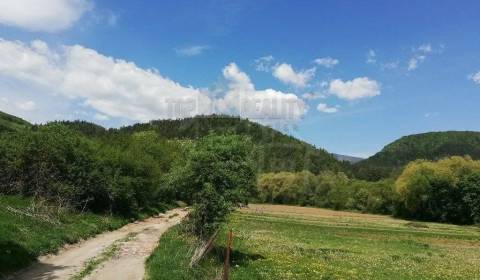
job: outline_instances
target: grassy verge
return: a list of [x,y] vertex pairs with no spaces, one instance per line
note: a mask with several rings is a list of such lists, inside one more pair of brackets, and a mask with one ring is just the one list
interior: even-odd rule
[[[238,212],[232,215],[216,243],[217,247],[205,262],[210,265],[201,264],[199,271],[190,271],[178,278],[175,273],[183,273],[191,254],[182,253],[170,259],[177,251],[188,250],[190,245],[181,235],[173,231],[168,232],[168,245],[162,244],[165,240],[161,239],[158,248],[147,264],[150,279],[213,279],[201,273],[206,267],[212,272],[221,267],[221,254],[226,228],[232,228],[235,236],[233,245],[231,279],[398,279],[477,279],[480,274],[480,228],[442,224],[412,222],[379,215],[372,215],[298,207],[282,206],[257,205],[258,209]],[[169,278],[161,276],[169,271],[173,271]],[[199,277],[188,277],[195,274]]]
[[77,242],[82,239],[86,238],[105,231],[116,229],[130,221],[126,218],[117,217],[111,216],[103,216],[90,213],[64,213],[54,217],[54,219],[50,219],[40,215],[32,214],[29,210],[32,200],[15,196],[0,196],[0,278],[10,273],[18,270],[27,266],[32,262],[40,255],[54,252],[63,245]]
[[146,279],[152,280],[209,279],[214,279],[218,270],[218,259],[213,255],[205,257],[200,264],[193,269],[189,269],[189,263],[196,247],[196,244],[194,239],[183,234],[181,230],[181,225],[177,225],[168,230],[160,239],[159,244],[155,251],[149,258],[146,265],[147,275]]

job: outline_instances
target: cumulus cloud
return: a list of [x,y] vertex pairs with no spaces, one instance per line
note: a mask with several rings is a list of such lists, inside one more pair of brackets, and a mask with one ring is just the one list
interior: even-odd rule
[[295,71],[291,65],[286,63],[282,63],[274,66],[273,69],[273,76],[282,82],[286,84],[292,85],[298,87],[304,87],[308,85],[309,81],[313,78],[315,74],[316,68],[312,68],[304,70],[299,71]]
[[0,77],[26,84],[36,92],[48,93],[64,96],[70,99],[79,101],[85,106],[89,107],[106,116],[122,118],[139,121],[145,121],[161,118],[177,118],[210,113],[212,109],[212,101],[206,93],[190,86],[184,86],[167,78],[152,70],[140,68],[131,62],[102,55],[95,51],[78,45],[62,47],[58,50],[53,50],[45,43],[41,41],[34,41],[29,45],[19,42],[0,40]]
[[339,60],[331,57],[324,57],[322,58],[318,58],[314,60],[315,63],[319,65],[327,68],[331,68],[335,66],[339,63]]
[[351,101],[358,99],[372,97],[376,96],[380,94],[380,84],[376,81],[370,79],[366,77],[360,77],[349,81],[343,81],[340,79],[335,79],[330,82],[329,86],[328,91],[339,98]]
[[194,56],[202,54],[205,51],[209,49],[210,49],[210,47],[206,45],[194,45],[196,46],[191,46],[183,48],[175,49],[175,51],[178,55],[185,56]]
[[0,24],[22,28],[31,31],[57,32],[67,29],[80,19],[84,13],[92,9],[93,5],[89,0],[2,0],[0,3]]
[[478,73],[471,74],[468,78],[474,82],[475,83],[479,85],[480,85],[480,71],[476,72]]
[[319,103],[317,107],[317,110],[324,113],[334,113],[338,112],[338,108],[336,107],[329,107],[327,104],[323,103]]
[[235,63],[231,63],[223,69],[223,75],[226,80],[228,85],[228,89],[224,97],[218,100],[216,105],[220,112],[230,113],[264,123],[271,124],[279,121],[286,122],[297,121],[306,113],[307,109],[303,101],[294,94],[281,92],[273,89],[257,90],[247,74],[241,71]]
[[[227,88],[216,92],[183,85],[161,75],[157,70],[143,69],[130,62],[103,55],[92,49],[77,45],[54,48],[42,41],[34,41],[28,44],[16,41],[0,40],[0,79],[8,84],[20,85],[32,97],[26,102],[17,99],[13,104],[18,110],[37,110],[37,104],[44,104],[44,100],[70,100],[74,105],[65,109],[88,111],[92,119],[113,122],[126,120],[133,121],[148,121],[154,119],[183,118],[202,114],[229,113],[268,124],[280,122],[285,123],[299,120],[307,112],[307,107],[302,100],[294,94],[271,89],[257,90],[247,74],[241,71],[234,62],[222,69]],[[2,98],[0,104],[8,105],[9,89],[0,87]],[[68,118],[78,118],[78,115],[73,115]]]

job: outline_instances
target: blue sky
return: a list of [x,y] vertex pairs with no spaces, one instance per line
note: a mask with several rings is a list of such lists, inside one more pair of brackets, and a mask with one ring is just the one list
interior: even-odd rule
[[4,0],[0,5],[0,109],[35,122],[43,122],[58,119],[84,119],[111,127],[152,119],[179,118],[198,114],[223,113],[247,117],[283,130],[331,152],[362,156],[368,156],[378,151],[386,144],[404,135],[428,131],[451,130],[480,130],[480,6],[478,1],[334,1],[179,1]]

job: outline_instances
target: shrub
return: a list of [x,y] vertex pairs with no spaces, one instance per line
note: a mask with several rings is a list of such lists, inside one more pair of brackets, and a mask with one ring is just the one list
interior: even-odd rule
[[480,171],[480,161],[474,161],[468,157],[459,157],[458,156],[443,159],[436,162],[418,160],[408,164],[395,183],[399,201],[397,214],[403,216],[416,219],[455,223],[464,224],[472,223],[472,214],[473,208],[477,201],[476,190],[478,182],[472,174]]
[[188,220],[188,228],[200,238],[205,238],[214,231],[232,209],[246,203],[254,190],[255,184],[255,167],[252,155],[252,142],[247,138],[230,134],[222,135],[215,135],[211,134],[198,140],[189,147],[185,159],[177,162],[176,166],[170,175],[169,184],[178,188],[177,198],[185,199],[194,206]]
[[459,187],[462,194],[462,198],[463,202],[468,210],[469,217],[473,223],[480,224],[480,172],[476,172],[464,177],[459,183]]
[[152,210],[166,202],[172,201],[174,197],[171,191],[166,186],[165,175],[170,169],[173,158],[178,158],[179,148],[175,142],[162,140],[154,133],[148,132],[136,133],[132,135],[115,134],[99,138],[90,138],[59,123],[50,123],[15,132],[5,133],[0,136],[0,173],[1,193],[14,193],[43,198],[60,205],[80,209],[101,212],[119,213],[128,216],[136,216],[139,212]]

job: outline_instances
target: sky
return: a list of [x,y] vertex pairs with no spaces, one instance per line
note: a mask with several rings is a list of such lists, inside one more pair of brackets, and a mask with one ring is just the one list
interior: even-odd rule
[[0,5],[0,110],[39,124],[54,120],[88,120],[110,128],[157,119],[181,118],[215,113],[239,116],[270,126],[334,153],[366,157],[378,152],[383,146],[405,135],[430,131],[457,130],[480,130],[480,1],[387,1],[381,0],[359,1],[334,0],[328,1],[233,0],[161,1],[90,0],[1,0]]

